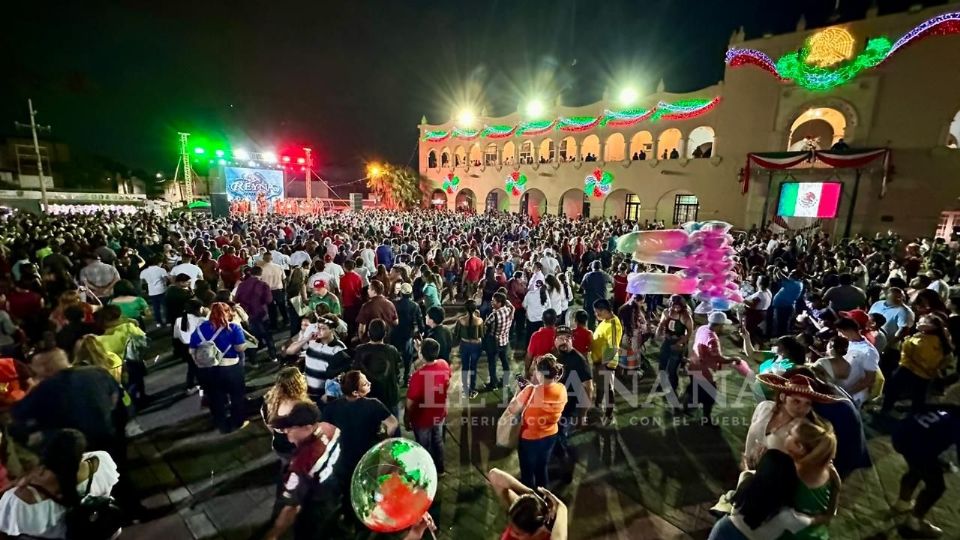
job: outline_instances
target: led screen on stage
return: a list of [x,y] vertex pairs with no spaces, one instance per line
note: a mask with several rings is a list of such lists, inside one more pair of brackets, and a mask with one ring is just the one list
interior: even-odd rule
[[797,182],[785,182],[781,186],[777,215],[783,217],[802,217],[835,218],[837,214],[842,184],[838,182],[815,183]]
[[276,200],[284,198],[284,186],[283,171],[278,169],[269,169],[234,167],[225,167],[224,171],[227,196],[229,201],[246,200],[254,202],[259,194],[263,193],[267,200]]

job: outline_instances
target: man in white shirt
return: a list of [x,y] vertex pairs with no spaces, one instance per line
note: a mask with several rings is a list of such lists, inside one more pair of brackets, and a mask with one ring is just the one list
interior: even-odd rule
[[298,267],[302,266],[302,263],[306,261],[310,262],[311,258],[310,255],[302,247],[290,255],[289,259],[289,263],[291,267]]
[[543,272],[546,275],[553,275],[560,271],[560,262],[554,257],[551,249],[545,249],[544,254],[540,261],[542,266]]
[[325,265],[323,271],[332,276],[336,283],[339,283],[340,278],[345,274],[345,272],[340,264],[333,262],[333,257],[329,254],[324,256]]
[[868,399],[879,369],[880,355],[876,348],[861,335],[859,323],[851,318],[844,317],[839,319],[836,325],[837,332],[849,341],[848,351],[844,358],[849,362],[851,369],[850,376],[846,379],[851,382],[844,388],[852,397],[854,403],[859,407]]
[[927,288],[936,291],[945,302],[949,299],[949,286],[943,279],[943,273],[937,269],[932,269],[927,272],[927,276],[931,279],[931,282]]
[[285,327],[289,325],[286,294],[285,289],[285,274],[283,269],[277,264],[272,261],[272,251],[268,251],[263,254],[259,265],[262,269],[261,280],[265,282],[270,288],[273,300],[268,307],[268,312],[271,326],[274,330],[278,328],[278,313],[282,317]]
[[180,274],[185,274],[190,276],[190,285],[191,289],[195,289],[196,281],[202,277],[202,270],[197,265],[193,264],[193,258],[191,255],[183,254],[181,263],[173,267],[169,273],[171,279]]
[[150,259],[149,264],[140,274],[140,279],[146,284],[147,288],[148,299],[150,303],[156,325],[159,327],[165,324],[164,314],[165,302],[165,295],[169,279],[169,275],[160,265],[160,256],[156,255]]
[[363,267],[367,269],[368,273],[372,276],[376,271],[376,267],[375,263],[376,259],[376,252],[372,249],[370,241],[366,241],[364,244],[364,248],[360,251],[360,257],[363,262]]
[[291,266],[291,257],[290,257],[276,249],[276,244],[272,242],[268,246],[269,253],[271,253],[272,261],[285,271],[289,270]]

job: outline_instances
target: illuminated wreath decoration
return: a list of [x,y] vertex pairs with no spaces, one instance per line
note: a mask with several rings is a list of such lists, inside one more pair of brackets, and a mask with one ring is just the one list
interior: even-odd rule
[[607,171],[603,171],[600,169],[595,169],[590,175],[586,176],[584,184],[584,193],[588,196],[593,196],[600,199],[611,191],[614,178],[613,174]]
[[460,183],[459,177],[454,175],[451,173],[447,175],[447,179],[443,182],[442,187],[446,193],[451,194],[457,191]]
[[527,177],[523,174],[516,171],[507,176],[505,187],[506,191],[514,196],[519,196],[525,191],[525,187],[527,182]]

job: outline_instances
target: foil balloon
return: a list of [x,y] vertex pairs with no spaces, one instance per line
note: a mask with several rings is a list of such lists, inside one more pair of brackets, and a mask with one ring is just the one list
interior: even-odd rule
[[436,494],[438,483],[436,467],[429,452],[416,442],[402,438],[391,438],[377,444],[363,455],[352,475],[350,497],[353,508],[361,522],[373,531],[385,533],[397,532],[409,528],[419,521],[430,507]]
[[686,223],[679,229],[655,231],[637,231],[621,236],[617,241],[617,251],[629,254],[637,262],[684,269],[674,274],[634,273],[628,276],[628,292],[634,294],[696,294],[700,302],[695,311],[701,313],[717,310],[724,311],[743,301],[736,284],[737,276],[732,270],[735,266],[734,251],[730,244],[732,238],[728,233],[731,227],[728,223],[716,221]]

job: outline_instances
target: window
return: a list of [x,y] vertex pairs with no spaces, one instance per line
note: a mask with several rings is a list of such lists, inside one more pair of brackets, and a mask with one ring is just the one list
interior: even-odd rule
[[559,153],[560,160],[564,162],[568,161],[572,161],[576,159],[576,140],[572,137],[568,137],[561,141]]
[[533,163],[533,143],[530,141],[524,141],[521,146],[520,155],[520,163],[531,164]]
[[546,139],[541,142],[539,150],[539,159],[541,163],[552,162],[555,158],[555,141],[551,139]]
[[679,194],[675,196],[675,201],[673,217],[673,224],[680,224],[692,221],[697,221],[699,205],[698,199],[695,195],[685,194]]
[[488,166],[497,165],[497,148],[495,144],[491,144],[486,147],[484,161],[485,159],[485,165]]
[[427,160],[428,164],[428,168],[432,169],[437,167],[437,155],[435,150],[431,150],[428,154]]
[[639,221],[639,214],[641,206],[639,198],[637,195],[630,193],[626,197],[624,212],[624,219],[628,221]]

